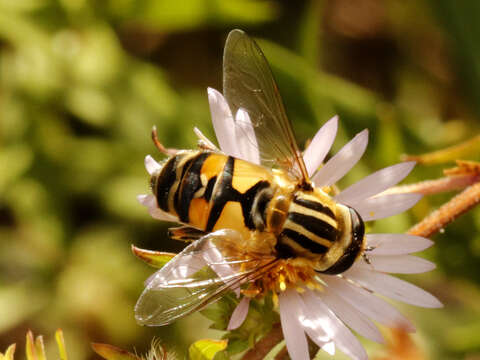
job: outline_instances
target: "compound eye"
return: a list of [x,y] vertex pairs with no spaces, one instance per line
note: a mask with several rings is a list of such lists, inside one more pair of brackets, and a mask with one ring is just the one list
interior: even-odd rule
[[158,176],[154,175],[152,177],[151,175],[150,182],[150,189],[155,195],[156,189],[156,185]]
[[352,208],[349,208],[351,217],[352,242],[355,243],[362,243],[365,233],[365,227],[364,223],[362,219],[356,210]]

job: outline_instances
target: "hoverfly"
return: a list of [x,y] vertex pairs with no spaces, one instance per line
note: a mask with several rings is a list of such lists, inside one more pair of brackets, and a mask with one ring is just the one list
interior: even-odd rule
[[153,132],[153,139],[159,149],[171,156],[151,175],[151,187],[159,210],[185,226],[170,229],[170,237],[194,241],[146,282],[146,287],[135,308],[136,320],[144,325],[164,325],[201,308],[217,299],[229,290],[239,290],[251,296],[260,295],[270,290],[281,291],[296,281],[306,282],[318,272],[326,274],[338,274],[348,269],[365,249],[364,224],[359,214],[351,207],[338,203],[323,189],[315,187],[310,179],[270,68],[261,50],[253,40],[240,30],[233,30],[228,36],[224,50],[223,69],[224,95],[233,114],[242,109],[248,113],[254,133],[251,141],[258,146],[260,165],[224,154],[208,144],[197,150],[170,151],[162,147]]

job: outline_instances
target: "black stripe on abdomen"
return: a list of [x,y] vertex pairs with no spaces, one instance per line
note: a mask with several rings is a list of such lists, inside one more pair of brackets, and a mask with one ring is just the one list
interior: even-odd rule
[[228,201],[238,201],[240,196],[239,192],[232,187],[233,174],[234,170],[235,159],[229,156],[226,162],[220,177],[219,182],[215,188],[215,194],[213,194],[212,205],[208,218],[206,227],[205,231],[212,231],[212,230],[219,218],[223,209]]
[[316,254],[322,254],[328,251],[328,248],[310,239],[304,235],[294,230],[285,228],[280,235],[281,237],[284,236],[289,238],[306,250],[310,251]]
[[211,154],[204,152],[191,159],[186,163],[182,172],[182,176],[180,180],[180,184],[175,194],[174,205],[180,220],[185,223],[189,223],[189,210],[190,204],[195,194],[202,186],[200,175],[202,167],[205,161]]
[[153,190],[156,196],[159,208],[167,212],[169,211],[168,204],[169,193],[172,187],[175,183],[177,179],[176,170],[176,166],[178,158],[177,156],[174,156],[163,166],[161,171],[156,182],[156,188]]
[[305,199],[296,196],[293,198],[293,202],[306,208],[320,212],[332,218],[333,219],[335,219],[335,216],[333,212],[329,207],[325,206],[319,202]]
[[206,201],[210,201],[213,191],[213,189],[217,179],[217,176],[214,176],[208,180],[203,197]]
[[293,222],[302,227],[313,234],[319,237],[327,240],[331,242],[335,242],[337,235],[337,230],[333,226],[317,217],[312,216],[296,212],[292,212],[288,214],[288,219]]

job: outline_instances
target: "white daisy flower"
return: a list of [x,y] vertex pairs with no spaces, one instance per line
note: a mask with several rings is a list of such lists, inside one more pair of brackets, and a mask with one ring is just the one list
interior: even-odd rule
[[[358,259],[348,270],[338,275],[317,274],[313,279],[319,286],[287,286],[277,292],[281,324],[289,355],[294,360],[309,359],[307,336],[311,338],[318,346],[330,354],[334,354],[336,348],[353,359],[368,359],[366,352],[352,330],[369,339],[383,344],[384,340],[373,321],[389,327],[400,327],[412,333],[416,328],[400,312],[378,295],[421,307],[434,308],[443,306],[436,298],[427,292],[409,283],[392,276],[387,273],[420,273],[430,271],[436,267],[432,262],[409,254],[426,249],[433,244],[431,240],[416,236],[401,234],[367,234],[368,262],[363,258]],[[418,194],[381,194],[404,179],[414,167],[415,162],[404,162],[380,170],[345,189],[335,196],[336,201],[354,208],[366,222],[391,216],[409,209],[422,197]],[[304,161],[310,177],[316,187],[330,186],[342,178],[359,160],[365,151],[368,141],[368,130],[361,131],[335,155],[321,166],[336,137],[338,117],[333,117],[319,130],[304,153]],[[208,89],[208,96],[214,129],[221,149],[225,154],[259,164],[260,158],[253,128],[247,112],[241,109],[233,116],[223,95],[214,89]],[[229,330],[239,327],[247,317],[250,299],[244,295],[234,311],[228,325]],[[162,220],[175,221],[173,217],[160,210],[153,195],[139,195],[138,200],[148,208],[152,217]],[[150,175],[158,173],[161,167],[148,155],[144,163]],[[212,268],[222,277],[227,277],[232,269]],[[207,264],[212,262],[205,258]]]

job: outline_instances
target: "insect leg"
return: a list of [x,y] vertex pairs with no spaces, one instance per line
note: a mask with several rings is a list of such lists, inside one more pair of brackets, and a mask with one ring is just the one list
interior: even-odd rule
[[202,150],[206,150],[210,151],[219,152],[219,150],[203,133],[196,127],[195,126],[194,131],[199,140],[198,143],[198,147]]
[[363,252],[362,255],[363,258],[366,263],[370,265],[371,263],[370,259],[366,253],[367,252]]
[[177,154],[179,150],[170,148],[165,148],[161,142],[158,139],[157,131],[156,126],[153,126],[151,136],[154,144],[157,149],[161,152],[169,156],[172,156]]

